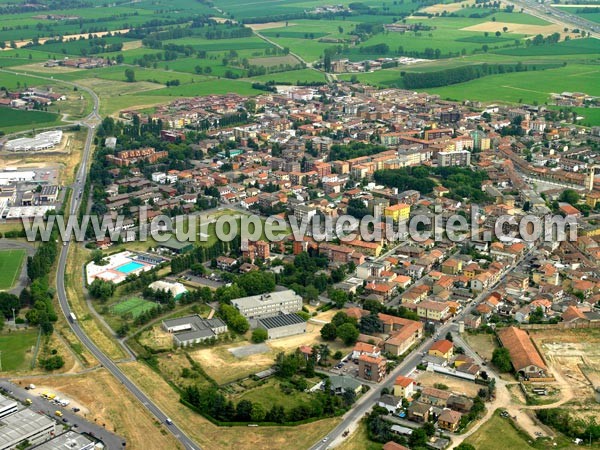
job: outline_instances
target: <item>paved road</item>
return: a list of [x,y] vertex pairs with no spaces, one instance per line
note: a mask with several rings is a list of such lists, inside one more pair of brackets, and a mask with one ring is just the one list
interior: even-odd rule
[[125,442],[122,438],[107,430],[102,425],[87,421],[80,413],[76,413],[72,411],[71,406],[63,407],[51,404],[50,402],[40,397],[41,389],[26,390],[20,386],[6,380],[0,380],[0,387],[9,392],[9,395],[22,402],[29,398],[32,402],[31,409],[35,411],[39,411],[51,417],[55,417],[55,411],[62,411],[63,417],[68,421],[64,422],[62,419],[56,418],[59,423],[59,430],[62,423],[72,426],[75,431],[82,433],[87,433],[102,441],[108,449],[115,449],[122,448]]
[[[78,245],[70,242],[65,242],[60,253],[56,278],[57,293],[60,307],[71,328],[77,337],[102,365],[125,386],[161,423],[166,423],[167,415],[159,408],[122,372],[112,360],[105,355],[85,333],[77,322],[70,322],[69,317],[71,312],[66,293],[64,279],[68,252],[71,245]],[[98,112],[100,101],[95,92],[88,88],[77,84],[35,75],[33,77],[74,86],[89,93],[92,97],[94,104],[92,112],[80,124],[88,129],[88,132],[78,173],[75,181],[72,186],[73,192],[69,209],[69,214],[75,214],[81,205],[81,198],[79,194],[85,185],[88,163],[91,156],[91,151],[96,127],[100,119]],[[202,450],[175,424],[167,425],[167,428],[181,443],[186,450]],[[1,69],[0,72],[10,72]]]
[[324,438],[312,446],[310,450],[323,450],[327,448],[333,448],[340,444],[344,438],[342,434],[347,430],[354,431],[362,417],[368,413],[377,399],[381,396],[381,391],[385,388],[393,388],[394,381],[398,375],[406,376],[413,371],[422,359],[422,355],[438,337],[443,340],[447,333],[456,330],[458,322],[466,316],[491,292],[499,285],[514,268],[531,257],[531,249],[515,265],[510,267],[499,279],[497,283],[485,290],[458,314],[448,322],[439,326],[436,330],[435,335],[424,340],[421,344],[405,357],[404,361],[400,364],[387,376],[386,380],[361,397],[353,408],[344,415],[341,423]]

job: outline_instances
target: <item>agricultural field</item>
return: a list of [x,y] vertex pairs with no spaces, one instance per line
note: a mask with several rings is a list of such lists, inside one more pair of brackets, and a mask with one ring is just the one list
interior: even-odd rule
[[600,95],[600,86],[597,82],[600,71],[600,66],[574,64],[570,64],[564,67],[536,72],[525,72],[494,75],[451,86],[427,89],[428,93],[438,94],[443,98],[456,99],[460,100],[466,98],[479,101],[490,102],[494,101],[512,103],[544,103],[548,101],[551,94],[567,91],[579,91],[591,95]]
[[317,82],[326,82],[325,73],[310,69],[302,69],[300,70],[290,71],[274,73],[252,77],[251,81],[265,82],[286,83],[297,84]]
[[563,41],[553,45],[547,45],[523,47],[519,48],[503,49],[494,51],[494,53],[505,55],[518,56],[541,56],[564,55],[593,54],[600,54],[600,40],[592,38],[586,38],[584,39],[574,39],[567,41]]
[[560,8],[570,13],[578,16],[586,20],[593,22],[600,23],[600,4],[589,1],[590,7],[588,8],[583,5],[553,5],[553,7]]
[[28,329],[28,330],[5,332],[0,333],[0,349],[2,349],[2,371],[13,372],[30,369],[33,355],[33,350],[36,345],[39,333],[37,329]]
[[7,290],[13,287],[20,273],[25,255],[26,254],[25,250],[19,249],[14,250],[0,250],[0,290]]
[[36,129],[55,126],[61,124],[60,116],[58,114],[41,111],[32,111],[18,110],[1,106],[0,111],[0,130],[5,133],[9,133],[36,128]]

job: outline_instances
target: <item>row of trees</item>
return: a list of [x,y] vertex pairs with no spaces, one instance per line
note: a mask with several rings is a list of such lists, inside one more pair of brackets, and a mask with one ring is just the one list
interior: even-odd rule
[[403,84],[406,89],[421,89],[445,86],[461,83],[486,76],[496,74],[510,72],[520,72],[528,70],[527,66],[519,62],[513,65],[499,64],[485,64],[452,68],[439,71],[422,73],[412,72],[405,72],[403,79]]

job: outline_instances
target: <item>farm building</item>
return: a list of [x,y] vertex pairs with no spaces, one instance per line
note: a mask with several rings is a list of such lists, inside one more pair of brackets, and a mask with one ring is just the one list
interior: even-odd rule
[[291,314],[284,314],[272,317],[262,318],[257,321],[257,328],[262,328],[267,331],[269,339],[274,339],[305,333],[306,331],[306,321],[301,317],[293,313]]
[[302,310],[302,298],[292,290],[285,290],[271,293],[240,298],[232,300],[232,305],[236,307],[244,317],[250,319],[274,316],[281,313],[292,313]]
[[188,291],[183,284],[176,282],[170,282],[162,280],[158,280],[150,284],[148,287],[154,291],[169,291],[175,300],[185,293],[189,292]]
[[512,364],[516,372],[525,377],[546,377],[548,369],[541,356],[533,344],[527,332],[515,327],[509,327],[499,331],[498,335],[503,347],[507,348],[510,354]]
[[165,331],[173,334],[173,340],[175,345],[184,347],[192,344],[199,343],[228,331],[227,325],[220,318],[204,319],[197,315],[190,316],[163,321],[162,326]]

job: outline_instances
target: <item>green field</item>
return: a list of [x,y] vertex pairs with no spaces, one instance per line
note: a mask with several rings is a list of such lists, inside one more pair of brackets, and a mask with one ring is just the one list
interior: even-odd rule
[[[587,9],[585,8],[578,8],[577,6],[573,7],[563,7],[556,5],[553,6],[562,9],[562,10],[575,15],[592,22],[600,23],[600,4],[593,1],[589,1],[584,4],[596,4],[598,7],[598,9],[592,8]],[[590,11],[593,9],[595,11]]]
[[[495,415],[487,422],[473,435],[468,438],[466,442],[474,445],[477,450],[493,450],[516,449],[525,450],[534,449],[535,447],[530,446],[525,437],[522,433],[518,431],[509,423],[509,419],[502,418],[497,415]],[[498,436],[502,436],[502,439],[498,439]]]
[[268,82],[273,81],[276,83],[290,83],[294,84],[308,82],[326,82],[325,73],[310,69],[302,69],[298,70],[275,73],[253,77],[249,80],[255,81]]
[[530,103],[537,102],[542,104],[548,101],[551,94],[567,91],[583,92],[590,95],[600,96],[600,84],[598,80],[600,73],[600,65],[588,65],[570,64],[565,67],[535,72],[531,71],[527,72],[511,73],[490,76],[451,86],[427,89],[426,91],[433,94],[439,94],[442,98],[459,99],[469,99],[489,102],[496,101],[514,103]]
[[18,277],[26,254],[25,250],[18,249],[16,250],[4,250],[0,251],[0,290],[6,290],[12,288]]
[[311,398],[310,394],[296,391],[288,395],[284,394],[280,388],[280,382],[274,379],[270,379],[263,385],[250,389],[238,397],[236,401],[247,400],[251,401],[254,403],[260,403],[267,410],[276,405],[280,405],[287,409],[291,409],[304,403],[310,402]]
[[20,110],[4,107],[0,107],[0,130],[7,133],[35,128],[49,127],[57,125],[61,123],[59,115],[41,111],[28,111]]
[[136,318],[142,313],[155,307],[156,303],[139,298],[133,297],[118,303],[112,306],[112,313],[122,316],[127,314],[131,314],[132,318]]
[[11,371],[25,370],[30,368],[31,359],[33,355],[32,350],[36,344],[38,336],[38,329],[30,329],[23,331],[13,331],[9,333],[4,333],[0,334],[0,348],[2,351],[2,372]]
[[600,54],[600,40],[591,38],[587,38],[583,39],[578,39],[560,42],[556,44],[552,45],[531,46],[527,47],[495,50],[494,53],[516,56],[541,56],[564,55],[587,54]]

